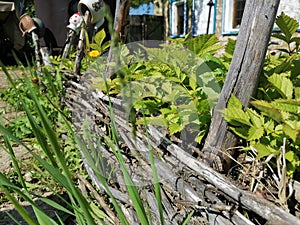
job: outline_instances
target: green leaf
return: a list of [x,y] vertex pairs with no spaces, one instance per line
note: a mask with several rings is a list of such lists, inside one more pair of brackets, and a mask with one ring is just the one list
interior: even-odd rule
[[275,108],[280,110],[289,112],[291,113],[300,114],[300,100],[288,99],[277,99],[271,102],[270,101],[270,105]]
[[296,139],[299,133],[299,131],[292,128],[292,127],[287,124],[283,124],[283,132],[290,138],[294,141],[296,141]]
[[267,134],[269,134],[273,132],[274,132],[275,126],[274,121],[272,120],[267,121],[265,124],[264,122],[264,127]]
[[300,37],[293,37],[291,40],[291,42],[294,42],[298,45],[300,45]]
[[205,130],[201,130],[198,134],[196,138],[195,137],[195,142],[200,143],[201,143],[203,139],[206,135],[207,131]]
[[249,131],[248,132],[248,139],[246,140],[257,140],[261,138],[264,134],[264,128],[262,127],[250,127]]
[[95,43],[91,43],[89,46],[91,49],[100,51],[101,49],[101,47],[97,44]]
[[181,131],[184,129],[184,128],[185,127],[180,124],[174,123],[169,125],[169,129],[170,135],[172,135]]
[[300,100],[300,87],[295,87],[294,90],[295,94],[295,98],[298,100]]
[[231,94],[231,96],[228,102],[228,103],[227,107],[230,108],[237,108],[242,109],[243,107],[242,103],[240,101],[235,95]]
[[250,123],[250,118],[242,109],[234,107],[231,107],[221,111],[223,114],[226,121],[230,124],[234,126],[240,126],[247,125],[249,126],[253,125]]
[[269,146],[264,145],[260,143],[254,143],[253,146],[257,151],[258,153],[257,158],[258,160],[262,158],[270,155],[271,154],[276,152],[276,150],[275,150]]
[[137,124],[143,124],[143,126],[146,122],[146,124],[150,124],[156,126],[167,126],[167,121],[163,118],[159,116],[160,117],[145,117],[141,119],[140,118],[137,122]]
[[104,29],[103,29],[98,32],[96,34],[94,38],[95,43],[100,47],[101,46],[103,42],[106,37],[106,34]]
[[276,18],[275,22],[280,29],[283,34],[284,34],[286,38],[286,42],[289,43],[290,43],[291,38],[294,33],[295,33],[299,26],[298,22],[295,19],[288,16],[283,12],[282,11],[281,15]]
[[274,33],[272,36],[285,42],[287,43],[290,41],[288,39],[285,35],[277,33]]
[[101,220],[105,218],[106,220],[107,218],[110,222],[114,222],[111,220],[114,218],[109,218],[101,208],[92,202],[91,201],[90,206],[92,211],[95,217]]
[[190,212],[187,217],[184,221],[182,225],[186,225],[190,223],[189,222],[195,211],[194,210]]
[[74,216],[74,213],[69,210],[56,202],[48,198],[43,198],[43,197],[39,199],[48,205],[58,210]]
[[230,38],[229,38],[225,48],[225,52],[230,55],[233,55],[235,48],[236,44],[236,40],[234,40]]
[[238,136],[246,140],[248,140],[248,135],[247,128],[243,127],[230,127],[231,130]]
[[261,100],[256,100],[258,101],[252,101],[251,104],[252,105],[256,108],[264,113],[268,116],[275,120],[277,122],[281,122],[283,120],[281,111],[275,108],[269,103],[265,101]]
[[263,116],[259,115],[255,110],[248,108],[246,110],[247,115],[249,116],[252,123],[256,128],[263,126],[264,122],[264,120]]
[[195,91],[196,90],[198,86],[196,80],[192,77],[190,77],[189,81],[189,85],[192,89],[193,90]]
[[217,43],[219,43],[219,41],[215,34],[208,34],[206,35],[201,35],[187,40],[185,44],[188,49],[193,52],[197,55],[200,56],[206,53],[210,53],[213,54],[215,53],[223,47]]
[[286,76],[287,78],[290,74],[291,67],[293,63],[293,57],[289,57],[288,59],[284,60],[281,64],[277,65],[274,69],[274,74],[280,74],[282,76]]
[[285,157],[289,162],[293,163],[298,161],[297,165],[298,163],[299,165],[299,159],[296,154],[292,151],[288,151],[287,153],[286,151]]
[[268,81],[276,88],[283,98],[286,98],[291,99],[293,96],[293,91],[294,87],[292,81],[286,77],[282,76],[278,74],[274,74],[268,78]]

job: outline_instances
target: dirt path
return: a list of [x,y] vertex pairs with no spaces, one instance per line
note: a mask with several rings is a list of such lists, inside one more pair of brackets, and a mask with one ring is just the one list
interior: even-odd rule
[[[14,208],[10,203],[6,202],[0,202],[0,225],[9,225],[16,224],[7,216],[6,211],[12,215],[22,224],[26,224],[18,214],[13,208]],[[4,140],[2,134],[0,134],[0,172],[5,173],[10,172],[13,168],[11,159],[9,155],[6,151],[4,147]],[[6,123],[15,118],[21,115],[17,113],[3,101],[2,101],[0,97],[0,116],[2,123]],[[17,158],[18,159],[23,160],[30,157],[29,153],[28,153],[24,147],[14,144],[13,146],[14,152]],[[4,72],[0,70],[0,91],[11,86]],[[10,75],[13,75],[17,72],[13,71]]]
[[[4,143],[2,135],[0,133],[0,171],[3,172],[8,171],[11,167],[11,161],[9,156],[3,147]],[[0,116],[4,123],[5,123],[11,120],[16,117],[20,116],[20,113],[13,112],[11,108],[4,102],[0,99]],[[28,158],[28,154],[26,150],[22,147],[17,145],[12,146],[14,147],[15,153],[17,158],[21,159]],[[10,87],[10,84],[4,72],[0,70],[0,90]],[[13,71],[10,75],[14,75],[17,72]]]

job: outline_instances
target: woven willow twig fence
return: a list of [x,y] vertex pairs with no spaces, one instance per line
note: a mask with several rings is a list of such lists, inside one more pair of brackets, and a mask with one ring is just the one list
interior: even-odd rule
[[[121,99],[111,98],[114,112],[114,120],[116,124],[124,159],[130,172],[144,199],[149,205],[149,210],[152,214],[153,224],[159,224],[159,216],[151,179],[152,175],[149,156],[149,149],[153,149],[156,159],[156,166],[158,171],[162,193],[162,200],[166,224],[181,224],[192,210],[196,211],[189,224],[207,224],[254,224],[243,215],[244,210],[264,221],[269,221],[269,224],[300,224],[298,219],[272,203],[235,185],[227,178],[193,157],[177,145],[167,140],[165,130],[149,126],[147,128],[148,136],[143,126],[139,127],[136,136],[132,136],[132,127],[125,118]],[[111,127],[109,99],[103,92],[91,91],[92,74],[83,74],[85,82],[78,83],[74,81],[68,81],[65,98],[66,105],[71,110],[74,123],[80,133],[85,123],[89,125],[86,131],[94,135],[90,154],[97,161],[101,155],[101,163],[106,165],[98,169],[103,173],[111,173],[110,190],[119,202],[125,214],[130,220],[131,224],[138,224],[134,210],[126,189],[120,167],[111,149],[106,144],[99,144],[102,136],[109,135],[109,127]],[[98,179],[88,161],[84,160],[87,170],[95,185],[101,190],[106,191]],[[92,144],[85,139],[87,145]]]

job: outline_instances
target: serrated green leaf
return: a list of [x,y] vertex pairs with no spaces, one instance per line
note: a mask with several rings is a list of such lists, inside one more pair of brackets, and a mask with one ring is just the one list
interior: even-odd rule
[[163,92],[168,94],[172,93],[174,88],[173,87],[171,82],[163,82],[162,86],[162,90]]
[[270,155],[271,154],[279,150],[276,150],[274,149],[269,146],[264,145],[260,143],[253,143],[252,146],[256,149],[258,153],[257,158],[258,160],[262,158]]
[[236,44],[236,40],[234,40],[230,38],[229,38],[225,48],[225,52],[229,54],[229,55],[233,55],[235,48]]
[[292,163],[293,162],[297,162],[298,165],[300,163],[299,160],[299,159],[296,154],[292,151],[288,151],[287,153],[286,151],[285,157],[288,161]]
[[271,102],[270,101],[271,106],[275,108],[280,110],[285,111],[292,113],[299,114],[300,112],[300,102],[299,100],[287,99],[277,99]]
[[277,90],[280,93],[283,98],[287,98],[290,99],[293,97],[293,93],[294,87],[292,81],[286,77],[282,76],[278,74],[274,74],[268,78],[268,80]]
[[246,125],[250,126],[252,125],[250,122],[250,118],[242,109],[234,107],[231,107],[226,109],[220,112],[224,113],[223,114],[226,121],[230,124],[235,126],[239,126]]
[[249,131],[248,132],[248,139],[246,139],[250,141],[253,140],[257,140],[261,138],[264,134],[264,128],[262,127],[252,127],[254,126],[250,127]]
[[149,83],[145,83],[143,82],[145,92],[144,90],[143,98],[144,97],[146,97],[151,95],[152,96],[156,96],[157,91],[157,87],[153,84]]
[[300,37],[293,37],[291,40],[291,42],[294,42],[298,45],[300,45]]
[[296,141],[296,139],[299,133],[299,131],[292,128],[292,127],[287,124],[283,124],[283,132],[290,138],[294,141]]
[[252,105],[256,108],[264,113],[270,117],[277,122],[281,122],[283,120],[281,111],[275,108],[269,103],[265,101],[261,100],[256,100],[258,101],[252,101],[251,104]]
[[275,22],[287,39],[287,43],[290,43],[291,38],[294,33],[295,33],[299,26],[298,21],[293,18],[288,16],[283,12],[282,11],[281,15],[276,18]]
[[290,57],[289,58],[285,60],[275,67],[273,73],[276,74],[280,74],[280,76],[284,76],[288,77],[290,73],[291,67],[293,63],[293,59],[294,58]]
[[273,34],[272,35],[272,36],[287,43],[288,43],[289,40],[288,39],[285,35],[276,33],[275,33]]
[[219,44],[219,41],[215,34],[208,34],[206,35],[201,35],[187,40],[185,44],[188,49],[193,52],[197,55],[200,56],[206,53],[210,53],[213,54],[215,53],[223,47]]
[[142,118],[137,121],[137,124],[141,124],[144,125],[146,121],[146,124],[150,124],[156,126],[165,126],[166,128],[167,124],[167,121],[163,118],[160,116],[156,117],[148,117]]
[[228,102],[227,108],[237,108],[242,109],[243,107],[242,103],[240,101],[235,95],[231,94],[231,96]]
[[284,124],[287,124],[293,129],[297,131],[300,131],[300,121],[292,120],[288,120],[284,122],[286,123]]
[[172,135],[181,131],[184,129],[184,126],[180,124],[174,123],[170,124],[169,125],[169,129],[170,135]]
[[176,108],[174,107],[170,108],[172,109],[166,108],[164,108],[160,109],[160,112],[164,115],[166,115],[172,113],[176,113]]
[[247,108],[246,111],[247,115],[249,116],[251,121],[254,126],[258,128],[258,127],[262,127],[264,123],[264,119],[263,116],[259,115],[256,111],[250,108]]
[[176,113],[172,114],[168,114],[165,118],[172,124],[177,124],[181,123],[181,120],[178,114]]
[[246,129],[243,127],[230,127],[231,130],[238,136],[246,140],[248,140],[248,134],[247,129]]
[[149,99],[145,99],[147,100],[141,100],[134,103],[134,107],[139,110],[143,110],[143,113],[146,114],[151,114],[155,113],[159,111],[159,107],[161,106],[161,103],[157,101]]
[[269,134],[273,132],[274,132],[275,126],[274,121],[272,120],[267,121],[265,124],[264,122],[264,127],[267,134]]

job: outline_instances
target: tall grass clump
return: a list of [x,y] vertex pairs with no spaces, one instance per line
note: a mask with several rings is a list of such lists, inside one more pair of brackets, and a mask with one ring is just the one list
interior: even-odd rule
[[[46,69],[40,74],[33,68],[24,69],[22,78],[15,79],[2,65],[4,71],[11,84],[10,92],[15,94],[12,98],[18,99],[19,110],[24,111],[31,139],[30,143],[23,141],[27,136],[17,135],[15,130],[1,122],[0,129],[4,142],[5,150],[9,153],[16,176],[14,180],[2,171],[0,175],[0,189],[26,222],[31,225],[36,224],[64,224],[65,218],[71,218],[78,224],[110,224],[115,223],[100,209],[95,209],[93,202],[95,199],[82,193],[78,185],[79,177],[77,173],[83,173],[84,177],[88,176],[81,167],[82,163],[81,154],[83,155],[101,183],[113,206],[113,210],[118,221],[122,224],[130,224],[118,202],[110,190],[108,182],[91,157],[88,147],[76,133],[73,127],[68,111],[60,105],[61,97],[59,93],[63,93],[62,76],[59,72],[53,73]],[[137,187],[130,176],[121,152],[112,108],[110,104],[111,122],[111,136],[104,137],[105,142],[112,150],[122,171],[128,194],[140,224],[151,224],[151,216],[146,204],[143,200]],[[31,185],[24,177],[25,173],[31,171],[24,171],[22,160],[17,159],[13,148],[15,144],[22,146],[31,155],[32,159],[39,169],[40,176],[47,176],[47,180],[52,180],[47,187],[53,194],[59,198],[59,202],[43,196],[43,193],[34,192]],[[164,224],[163,212],[159,184],[152,151],[149,150],[154,179],[154,185],[159,211],[161,224]],[[37,204],[37,200],[41,200],[45,204],[55,209],[56,217],[51,217]],[[20,203],[24,201],[31,205],[35,215],[33,215]],[[61,132],[67,135],[67,139],[61,139]],[[44,181],[40,180],[33,185],[42,185]],[[77,154],[69,153],[76,150]],[[65,215],[62,216],[57,212],[61,212]],[[16,219],[12,218],[17,224]]]
[[[58,96],[54,97],[57,90],[54,84],[50,82],[49,72],[45,72],[39,77],[34,73],[28,73],[23,80],[23,84],[26,88],[27,92],[19,96],[19,100],[30,124],[35,143],[39,151],[36,151],[21,140],[23,139],[18,138],[6,127],[1,123],[0,130],[3,135],[5,141],[5,145],[12,159],[14,168],[18,176],[17,181],[13,182],[1,172],[0,177],[0,187],[7,197],[14,205],[16,209],[28,224],[60,224],[61,219],[55,220],[51,218],[37,206],[34,199],[38,198],[47,204],[60,211],[63,211],[71,216],[74,216],[78,224],[97,224],[93,214],[92,210],[88,201],[80,192],[74,181],[75,177],[68,165],[64,150],[64,145],[57,132],[57,123],[59,117],[61,123],[65,123],[65,128],[72,129],[68,120],[61,115],[62,112],[58,105]],[[50,200],[34,194],[28,189],[28,185],[25,181],[21,171],[21,162],[16,159],[12,146],[12,142],[24,147],[31,155],[33,159],[37,161],[43,172],[48,174],[58,186],[62,188],[68,196],[68,201],[62,200],[66,206],[63,206]],[[40,102],[48,101],[48,104],[53,106],[52,110],[57,112],[58,117],[54,120],[50,120],[46,110]],[[19,198],[26,201],[32,205],[35,214],[36,220],[21,206],[17,200]],[[5,68],[4,71],[11,84],[13,88],[17,88],[14,80]],[[44,84],[44,82],[49,84],[43,94],[40,89]],[[38,79],[43,79],[43,81],[33,82],[33,78]],[[49,187],[50,190],[56,187]],[[68,134],[72,134],[69,129]],[[54,83],[56,78],[54,77]],[[29,99],[31,100],[29,105]]]

